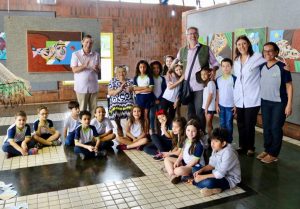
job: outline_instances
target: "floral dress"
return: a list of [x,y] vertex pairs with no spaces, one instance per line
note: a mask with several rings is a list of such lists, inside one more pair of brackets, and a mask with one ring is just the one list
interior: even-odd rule
[[[112,120],[119,119],[128,118],[130,114],[130,112],[134,103],[133,98],[133,94],[124,88],[121,92],[114,96],[110,96],[109,101],[110,102],[109,107],[109,118]],[[108,86],[108,88],[114,90],[119,88],[122,84],[117,78],[113,78],[110,82]],[[127,87],[132,87],[134,82],[130,79],[126,79],[126,83]]]

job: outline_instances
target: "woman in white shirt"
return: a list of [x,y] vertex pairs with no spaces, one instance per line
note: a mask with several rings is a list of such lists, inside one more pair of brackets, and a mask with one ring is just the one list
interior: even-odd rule
[[253,156],[255,148],[254,146],[255,140],[255,128],[257,117],[260,107],[260,71],[259,66],[266,61],[265,60],[260,53],[255,53],[252,48],[252,45],[247,36],[243,35],[237,38],[236,43],[236,57],[234,61],[234,73],[237,78],[235,85],[234,92],[234,103],[237,109],[237,121],[239,136],[239,153],[247,153],[248,156]]

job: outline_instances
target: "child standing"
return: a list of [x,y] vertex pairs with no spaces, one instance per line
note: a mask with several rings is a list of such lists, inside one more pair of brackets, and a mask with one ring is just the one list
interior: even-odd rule
[[200,141],[202,134],[199,123],[194,119],[192,119],[187,123],[185,132],[187,137],[184,143],[183,148],[178,158],[167,157],[164,161],[165,167],[168,174],[172,183],[175,184],[179,183],[181,180],[181,176],[190,176],[192,172],[192,167],[197,165],[200,161],[200,159],[202,156],[203,151],[203,147]]
[[126,127],[126,136],[124,137],[120,137],[117,139],[120,144],[117,147],[118,149],[123,150],[131,149],[136,148],[140,149],[139,148],[144,145],[148,142],[147,136],[148,132],[147,127],[148,127],[147,120],[144,119],[143,113],[140,107],[138,106],[133,106],[129,119],[127,122]]
[[216,87],[215,82],[210,80],[210,72],[214,71],[213,70],[208,68],[203,68],[201,71],[201,78],[203,81],[204,86],[203,95],[203,100],[202,109],[203,109],[205,113],[206,125],[207,132],[210,136],[213,127],[212,125],[213,117],[216,112],[215,99],[216,101]]
[[160,62],[158,61],[153,61],[150,65],[151,70],[152,72],[154,83],[154,87],[153,91],[155,98],[155,100],[150,109],[150,135],[157,132],[155,129],[157,128],[156,126],[156,122],[155,113],[161,108],[161,104],[162,96],[166,88],[166,82],[164,77],[162,76],[161,75],[162,70],[162,66]]
[[70,101],[68,104],[68,109],[70,109],[71,113],[65,120],[64,123],[64,131],[65,145],[68,146],[74,146],[74,142],[75,132],[76,127],[79,123],[79,112],[80,114],[79,103],[76,101]]
[[164,56],[165,66],[164,64],[162,74],[164,77],[171,68],[172,62],[173,62],[175,58],[174,57],[170,55],[165,55],[167,56]]
[[216,194],[227,189],[234,188],[241,180],[241,172],[239,160],[236,151],[232,148],[231,144],[227,143],[228,133],[226,129],[221,128],[217,128],[213,130],[211,141],[211,146],[213,151],[209,161],[209,164],[203,167],[199,170],[194,173],[194,179],[193,184],[201,189],[201,193],[205,196]]
[[49,112],[47,107],[45,106],[40,106],[37,111],[38,113],[39,119],[38,119],[33,123],[33,127],[35,132],[33,136],[33,139],[39,143],[40,145],[53,146],[57,146],[61,145],[61,142],[59,138],[60,137],[60,133],[53,127],[53,123],[52,120],[48,119]]
[[179,93],[180,85],[184,78],[183,70],[183,66],[179,63],[177,63],[174,68],[174,71],[169,71],[166,76],[167,86],[167,87],[163,95],[162,102],[162,109],[164,109],[168,114],[168,120],[169,118],[168,124],[169,128],[171,128],[172,122],[175,116],[177,105],[178,107],[179,101],[178,95]]
[[233,63],[231,59],[227,58],[224,58],[221,62],[221,66],[223,74],[216,79],[216,90],[217,88],[216,97],[216,111],[219,115],[220,125],[220,127],[225,128],[228,130],[229,134],[227,142],[231,143],[233,139],[233,117],[236,111],[235,107],[234,106],[234,100],[233,93],[234,85],[237,77],[231,74],[232,68]]
[[147,61],[143,60],[141,60],[137,63],[136,70],[136,74],[134,78],[134,88],[133,88],[136,95],[136,104],[141,108],[143,108],[143,112],[145,120],[149,123],[148,113],[151,105],[153,103],[154,99],[153,91],[154,83],[152,76],[150,74],[150,67]]
[[105,118],[106,113],[105,108],[102,106],[97,106],[95,112],[95,119],[94,117],[91,121],[91,125],[92,125],[95,127],[100,138],[102,148],[103,147],[110,147],[114,144],[112,140],[117,136],[113,133],[113,125],[110,120],[106,117]]
[[81,121],[81,124],[76,128],[75,135],[75,143],[74,152],[80,156],[82,160],[88,158],[100,156],[105,154],[99,152],[99,148],[100,142],[99,135],[96,130],[95,126],[90,125],[91,117],[91,113],[88,111],[81,111],[79,116]]
[[7,133],[6,139],[5,139],[2,147],[3,151],[7,153],[7,157],[18,156],[20,155],[24,156],[30,154],[37,154],[38,150],[35,148],[33,148],[35,144],[33,140],[31,138],[31,133],[30,126],[26,123],[27,117],[25,112],[23,111],[19,111],[15,116],[15,123],[8,128]]

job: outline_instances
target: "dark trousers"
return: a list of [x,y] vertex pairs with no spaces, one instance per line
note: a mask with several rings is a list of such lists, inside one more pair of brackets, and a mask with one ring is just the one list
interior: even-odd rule
[[176,110],[173,105],[174,105],[174,103],[163,98],[162,99],[161,104],[161,108],[166,111],[168,120],[168,126],[171,130],[172,126],[172,124],[174,117],[175,119]]
[[[21,153],[12,146],[11,146],[9,142],[5,142],[2,147],[3,151],[13,155],[14,156],[18,156],[22,155]],[[32,140],[31,140],[27,143],[28,151],[31,147],[32,148],[35,146],[35,142]],[[20,147],[22,143],[22,142],[23,141],[18,141],[20,142],[16,142]]]
[[[76,154],[80,154],[80,153],[84,154],[84,156],[88,158],[92,158],[95,157],[95,152],[91,152],[87,149],[86,149],[82,147],[76,146],[74,147],[74,151]],[[88,145],[95,146],[95,143],[91,142],[92,143],[87,143],[84,145]]]
[[65,140],[65,145],[68,146],[74,146],[75,131],[75,130],[72,132],[68,132],[67,136]]
[[233,139],[233,113],[232,111],[233,107],[224,107],[220,105],[219,104],[220,111],[219,115],[220,127],[225,128],[226,128],[229,134],[228,140],[227,142],[231,143]]
[[264,144],[265,152],[266,152],[275,157],[279,155],[282,143],[283,132],[282,128],[284,124],[286,116],[285,115],[285,111],[286,103],[278,102],[274,102],[262,99],[261,104],[261,110],[262,114],[263,126]]
[[256,106],[258,107],[242,108],[237,108],[237,123],[239,135],[239,146],[244,150],[255,150],[254,143],[255,145],[255,127],[257,120],[257,115],[259,111],[260,107],[261,106]]
[[154,130],[153,131],[157,128],[156,125],[157,127],[156,122],[156,111],[158,111],[161,107],[161,100],[159,104],[155,104],[155,101],[154,103],[150,108],[150,129]]
[[202,108],[203,100],[203,90],[199,90],[201,91],[197,91],[193,92],[193,99],[188,105],[188,120],[193,119],[191,118],[198,120],[198,121],[200,124],[200,126],[201,130],[205,131],[206,125],[205,117],[204,112]]
[[150,155],[154,155],[158,153],[159,152],[166,152],[171,150],[172,148],[172,139],[170,139],[163,135],[163,136],[157,134],[153,134],[152,136],[151,134],[151,143],[145,146],[143,150],[148,154]]

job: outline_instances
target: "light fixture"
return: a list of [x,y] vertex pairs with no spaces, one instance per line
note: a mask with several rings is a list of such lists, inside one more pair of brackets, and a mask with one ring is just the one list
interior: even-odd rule
[[172,8],[171,15],[173,18],[176,14],[175,10],[173,9]]
[[39,4],[50,5],[56,5],[56,0],[37,0],[38,5]]

